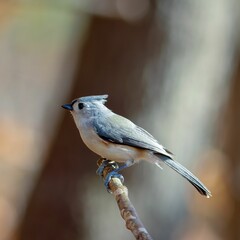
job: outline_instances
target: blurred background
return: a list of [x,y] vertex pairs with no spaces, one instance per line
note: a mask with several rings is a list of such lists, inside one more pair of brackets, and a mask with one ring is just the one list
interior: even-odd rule
[[150,164],[140,163],[124,171],[125,183],[129,189],[130,198],[137,210],[141,219],[154,239],[209,240],[240,239],[240,51],[240,2],[236,0],[201,1],[183,0],[30,0],[1,0],[0,5],[0,210],[0,240],[88,240],[133,239],[132,235],[125,227],[114,199],[104,188],[102,180],[95,174],[98,157],[84,146],[70,114],[60,106],[77,97],[98,94],[109,94],[107,106],[116,112],[127,117],[150,132],[165,146],[175,154],[177,160],[198,176],[212,192],[213,197],[209,199],[202,197],[187,181],[165,166],[163,171]]

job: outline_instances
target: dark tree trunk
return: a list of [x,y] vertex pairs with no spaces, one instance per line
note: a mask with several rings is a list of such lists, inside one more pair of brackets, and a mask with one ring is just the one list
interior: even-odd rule
[[[79,219],[84,219],[82,208],[86,207],[79,193],[83,194],[89,186],[86,182],[98,181],[95,173],[97,156],[89,151],[83,144],[76,128],[69,114],[64,114],[64,117],[60,125],[48,155],[44,169],[43,169],[28,205],[20,231],[20,239],[25,240],[51,240],[56,239],[61,240],[86,239],[88,229],[84,229],[84,221],[79,222]],[[142,77],[142,72],[148,53],[148,47],[149,34],[152,23],[152,16],[150,15],[140,22],[131,24],[118,20],[95,17],[92,19],[83,52],[79,52],[79,63],[69,101],[79,96],[110,93],[109,107],[115,109],[122,114],[129,115],[125,110],[125,106],[131,104],[132,99],[139,99],[138,106],[133,106],[136,113],[141,105],[141,95],[143,90]]]

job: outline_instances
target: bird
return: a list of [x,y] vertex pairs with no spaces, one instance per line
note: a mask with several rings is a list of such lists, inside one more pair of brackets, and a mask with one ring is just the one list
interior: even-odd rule
[[[122,164],[119,168],[115,169],[107,175],[105,182],[105,186],[108,187],[108,184],[112,177],[117,177],[121,176],[118,172],[123,169],[129,167],[142,160],[152,163],[161,168],[161,164],[162,162],[174,170],[190,182],[197,190],[200,194],[205,196],[208,198],[212,196],[211,193],[198,178],[178,162],[174,160],[172,153],[164,147],[148,132],[128,119],[115,113],[106,106],[108,95],[104,94],[105,95],[96,95],[77,98],[70,103],[62,105],[63,108],[69,110],[72,115],[81,137],[86,146],[102,158],[110,160]],[[98,173],[102,172],[104,165],[98,169]]]

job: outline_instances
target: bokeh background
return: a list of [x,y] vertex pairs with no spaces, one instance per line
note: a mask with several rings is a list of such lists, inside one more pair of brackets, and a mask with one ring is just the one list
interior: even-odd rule
[[130,197],[146,227],[154,239],[209,240],[231,240],[240,239],[240,40],[240,2],[236,0],[177,0],[10,0],[1,0],[0,5],[0,210],[0,240],[87,240],[134,239],[125,227],[113,198],[104,188],[102,181],[95,173],[98,156],[88,150],[83,144],[70,114],[61,109],[61,105],[81,96],[99,94],[110,94],[107,106],[116,112],[129,118],[152,133],[162,144],[175,153],[176,159],[199,177],[212,192],[213,196],[210,200],[203,197],[186,181],[167,167],[162,171],[153,165],[142,162],[124,171],[125,182],[129,189]]

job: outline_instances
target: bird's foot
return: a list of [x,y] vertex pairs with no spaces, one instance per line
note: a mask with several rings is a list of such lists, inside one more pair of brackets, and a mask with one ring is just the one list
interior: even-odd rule
[[106,176],[104,180],[104,184],[107,190],[107,191],[111,193],[111,191],[109,187],[109,182],[110,182],[112,178],[119,178],[122,183],[124,182],[124,177],[120,174],[117,172],[120,171],[122,169],[122,165],[120,168],[116,162],[108,160],[104,158],[100,158],[97,163],[99,167],[98,168],[96,172],[97,174],[98,175],[104,178],[103,172],[105,168],[109,168],[110,171]]
[[106,166],[107,166],[108,162],[105,158],[100,158],[97,162],[98,166],[99,166],[97,170],[96,169],[96,174],[100,176],[103,176],[103,171]]
[[106,167],[108,166],[114,168],[112,169],[116,169],[118,168],[118,164],[117,166],[116,162],[108,160],[104,158],[102,158],[98,160],[98,164],[99,166],[96,172],[96,174],[103,177],[103,172],[105,168]]
[[120,174],[118,173],[119,169],[115,170],[114,170],[107,174],[106,178],[105,176],[104,184],[108,192],[111,193],[110,187],[109,186],[109,182],[110,182],[112,178],[116,178],[120,179],[120,180],[123,184],[124,180],[124,177]]

